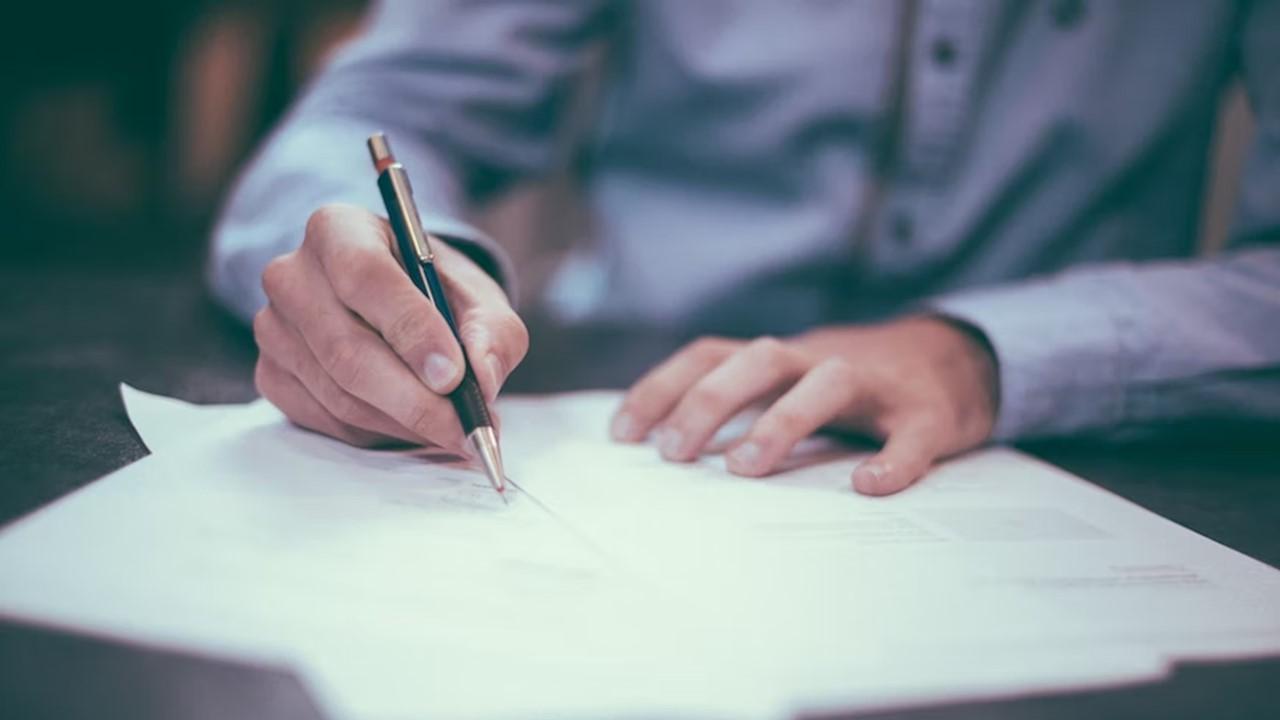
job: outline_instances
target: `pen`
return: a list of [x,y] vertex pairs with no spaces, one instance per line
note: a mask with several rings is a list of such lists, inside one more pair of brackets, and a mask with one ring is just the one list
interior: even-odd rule
[[480,459],[490,483],[505,501],[505,477],[498,441],[489,410],[484,399],[436,270],[431,242],[434,238],[423,230],[407,174],[392,153],[386,135],[377,132],[369,138],[367,143],[378,177],[378,184],[396,240],[404,268],[414,285],[430,300],[449,326],[458,342],[463,356],[464,377],[449,397],[467,436]]

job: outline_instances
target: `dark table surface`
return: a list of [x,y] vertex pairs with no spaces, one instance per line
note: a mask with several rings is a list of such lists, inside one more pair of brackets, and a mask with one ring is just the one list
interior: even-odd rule
[[[255,354],[248,332],[209,303],[190,260],[152,269],[8,264],[0,269],[0,523],[7,524],[81,486],[147,454],[127,420],[117,389],[119,382],[197,402],[245,401],[255,396],[250,375]],[[325,716],[288,669],[237,664],[0,621],[0,717],[101,718],[316,718]],[[1274,430],[1219,426],[1211,433],[1125,445],[1078,442],[1041,443],[1024,449],[1198,532],[1274,566],[1280,566],[1280,441]],[[1131,717],[1191,718],[1280,717],[1280,658],[1259,661],[1185,665],[1163,682],[1103,691],[909,709],[873,716],[904,719]],[[588,374],[557,372],[571,338],[535,332],[532,356],[513,383],[520,390],[547,390],[602,383]],[[652,343],[647,350],[623,353],[641,363],[665,350]]]

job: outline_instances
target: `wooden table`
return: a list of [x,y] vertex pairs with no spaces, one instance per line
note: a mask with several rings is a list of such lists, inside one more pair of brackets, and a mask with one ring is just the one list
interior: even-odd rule
[[[248,332],[209,302],[193,261],[146,268],[15,266],[0,268],[0,521],[10,522],[147,453],[128,422],[116,388],[120,382],[198,402],[246,401],[254,397],[251,374],[255,352]],[[76,718],[315,718],[324,716],[288,669],[231,663],[0,621],[0,716]],[[1023,448],[1207,536],[1275,566],[1280,566],[1280,432],[1276,428],[1232,427],[1219,423],[1174,439],[1121,446],[1084,442],[1043,443]],[[1135,717],[1186,718],[1280,717],[1280,659],[1183,666],[1168,681],[1108,691],[912,709],[872,717],[905,719]],[[593,347],[628,359],[638,367],[667,350],[662,343],[641,341],[640,347],[535,330],[532,357],[512,380],[514,389],[544,391],[610,384],[598,371],[609,359],[593,355],[586,371],[565,373],[566,347]]]

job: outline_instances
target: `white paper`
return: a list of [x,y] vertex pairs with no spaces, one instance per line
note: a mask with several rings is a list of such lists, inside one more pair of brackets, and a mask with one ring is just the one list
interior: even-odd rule
[[619,716],[777,717],[800,711],[851,709],[1123,682],[1158,676],[1176,659],[1280,653],[1280,573],[1031,458],[999,448],[944,464],[918,485],[892,498],[864,498],[848,490],[848,475],[860,459],[815,442],[788,473],[760,481],[732,477],[715,455],[687,467],[660,462],[652,448],[611,444],[604,432],[618,396],[604,393],[502,400],[505,452],[511,476],[530,493],[505,506],[473,469],[412,453],[357,450],[293,427],[268,405],[198,407],[125,389],[128,413],[153,455],[63,499],[0,533],[0,613],[141,641],[291,665],[337,717],[586,717]]

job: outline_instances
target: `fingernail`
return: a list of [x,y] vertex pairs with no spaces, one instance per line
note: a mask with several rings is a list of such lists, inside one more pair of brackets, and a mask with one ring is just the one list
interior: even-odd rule
[[875,461],[867,461],[859,465],[852,474],[852,481],[855,489],[864,492],[878,492],[881,487],[888,471],[884,465]]
[[428,355],[424,365],[424,374],[426,382],[431,389],[439,393],[445,392],[457,374],[457,366],[447,357],[438,353],[433,353]]
[[610,432],[613,439],[619,441],[631,441],[636,427],[634,419],[627,412],[619,412],[613,419],[611,423]]
[[752,440],[739,445],[728,454],[728,459],[731,470],[742,473],[752,473],[759,472],[758,465],[761,459],[762,453],[760,446]]
[[670,460],[679,459],[681,455],[681,449],[683,438],[681,433],[677,430],[670,428],[665,428],[658,433],[657,440],[658,448],[663,457]]

